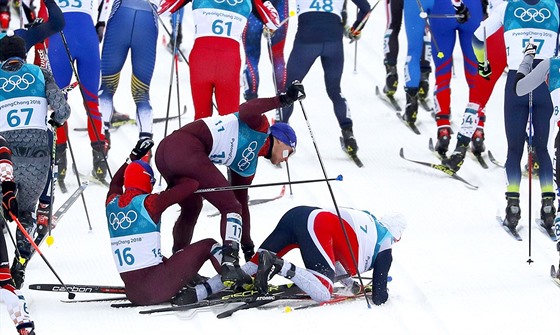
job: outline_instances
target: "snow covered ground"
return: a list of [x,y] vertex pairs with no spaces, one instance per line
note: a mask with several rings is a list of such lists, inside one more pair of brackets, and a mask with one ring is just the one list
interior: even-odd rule
[[[393,111],[377,99],[374,93],[375,86],[383,84],[385,71],[381,60],[385,20],[383,8],[376,8],[358,44],[357,72],[353,73],[355,44],[345,46],[346,64],[342,87],[351,107],[355,134],[360,147],[359,154],[365,166],[360,169],[341,151],[338,137],[340,132],[324,87],[320,61],[316,63],[304,81],[307,97],[303,102],[327,177],[344,176],[344,181],[330,183],[337,205],[371,210],[377,216],[390,211],[400,211],[408,217],[409,225],[401,241],[394,248],[394,262],[391,270],[390,297],[386,304],[368,309],[363,300],[326,307],[284,313],[282,308],[239,312],[229,319],[215,319],[216,311],[175,313],[147,316],[137,313],[144,308],[113,309],[106,303],[62,303],[67,294],[23,290],[39,334],[158,334],[162,333],[203,334],[226,332],[285,334],[291,332],[321,333],[350,332],[401,334],[556,334],[560,309],[560,291],[549,278],[550,264],[558,264],[558,254],[553,243],[533,225],[529,244],[529,192],[527,178],[522,181],[522,242],[516,242],[496,223],[495,216],[505,210],[505,170],[491,164],[489,170],[483,170],[471,155],[467,158],[459,174],[480,188],[475,191],[433,169],[407,162],[398,156],[401,146],[409,158],[437,162],[427,148],[429,138],[436,135],[436,124],[427,112],[419,110],[418,126],[423,135],[415,135],[396,118]],[[66,284],[122,285],[112,260],[104,212],[104,202],[107,188],[91,184],[84,193],[92,228],[88,228],[83,204],[79,200],[53,232],[55,243],[50,247],[43,246],[43,252]],[[253,237],[257,244],[268,235],[284,212],[297,205],[333,206],[333,200],[325,183],[296,185],[280,200],[251,208]],[[290,158],[290,175],[292,180],[324,178],[322,169],[301,109],[297,105],[291,123],[299,136],[297,154]],[[498,84],[487,109],[486,144],[498,160],[505,161],[506,146],[502,113],[504,77]],[[166,116],[171,56],[158,44],[158,57],[151,90],[154,117]],[[116,171],[138,139],[135,126],[124,126],[112,133],[112,148],[109,159],[112,171]],[[468,96],[458,47],[455,53],[456,76],[452,84],[453,117],[456,131]],[[91,169],[91,154],[86,132],[70,132],[79,171],[87,174]],[[130,93],[130,64],[126,64],[116,98],[116,109],[133,115],[135,110]],[[27,268],[26,284],[58,282],[40,257],[36,256]],[[214,209],[206,203],[195,231],[195,240],[211,236],[219,239],[218,218],[207,218]],[[279,169],[263,159],[253,184],[287,181],[286,167]],[[188,104],[188,113],[181,124],[193,120],[187,64],[180,63],[181,104]],[[163,215],[162,234],[164,255],[171,254],[171,229],[179,209],[173,206]],[[69,128],[86,126],[79,93],[76,89],[69,95],[73,110]],[[271,67],[264,53],[261,66],[261,96],[272,96]],[[0,306],[0,334],[16,334],[4,306]],[[532,218],[536,217],[541,204],[538,181],[534,179],[532,197]],[[251,198],[275,196],[281,189],[277,187],[251,189]],[[185,48],[192,46],[192,22],[189,9],[184,25]],[[291,48],[297,24],[295,18],[290,21],[286,58]],[[399,70],[402,81],[406,41],[402,32]],[[164,137],[164,123],[153,126],[156,144]],[[78,186],[75,177],[71,174],[66,177],[70,190]],[[215,275],[211,266],[205,266],[200,273],[209,276]],[[174,81],[171,114],[177,113]],[[56,207],[69,195],[57,192]],[[300,264],[298,253],[289,253],[287,258]],[[102,295],[77,294],[77,299],[96,298]],[[396,96],[404,106],[404,92],[401,86]],[[169,125],[168,133],[179,126],[176,120]],[[528,265],[529,253],[533,263]]]

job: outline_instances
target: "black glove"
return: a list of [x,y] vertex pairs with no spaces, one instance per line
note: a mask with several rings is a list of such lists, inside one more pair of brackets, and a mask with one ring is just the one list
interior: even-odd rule
[[480,76],[487,80],[490,80],[490,76],[492,73],[492,72],[489,61],[488,63],[487,61],[486,64],[483,62],[479,62],[478,65],[478,72]]
[[470,13],[468,9],[464,4],[465,3],[460,3],[462,4],[458,7],[454,7],[455,11],[457,15],[456,20],[457,18],[458,23],[462,24],[467,22],[470,17]]
[[243,245],[242,246],[242,250],[244,254],[245,261],[248,262],[249,262],[255,253],[254,249],[254,245],[252,242],[251,244]]
[[95,27],[99,42],[100,43],[102,42],[106,25],[106,23],[101,21],[97,23]]
[[295,101],[303,100],[306,96],[305,94],[303,85],[298,81],[296,80],[288,87],[285,93],[280,94],[279,98],[283,106],[288,106],[292,105]]
[[48,121],[49,124],[55,129],[63,126],[63,124],[58,123],[54,118],[56,113],[52,112]]
[[528,42],[524,50],[524,54],[525,56],[529,55],[533,57],[534,58],[537,52],[537,45],[533,43],[532,42],[532,38],[529,43]]
[[154,141],[152,139],[148,138],[141,138],[137,143],[134,149],[133,148],[130,154],[130,160],[135,161],[133,160],[138,160],[145,156],[154,145]]
[[2,190],[3,196],[2,201],[2,205],[4,212],[4,216],[6,220],[12,221],[12,217],[11,217],[10,213],[17,217],[18,213],[18,205],[17,200],[15,195],[16,187],[15,183],[12,181],[3,181],[2,184]]

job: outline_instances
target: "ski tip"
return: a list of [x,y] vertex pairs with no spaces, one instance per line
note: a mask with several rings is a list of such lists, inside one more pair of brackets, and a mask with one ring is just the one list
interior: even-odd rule
[[404,158],[404,148],[402,147],[401,146],[400,151],[399,153],[400,157]]
[[343,180],[343,176],[341,174],[337,176],[336,179],[338,181],[342,181]]

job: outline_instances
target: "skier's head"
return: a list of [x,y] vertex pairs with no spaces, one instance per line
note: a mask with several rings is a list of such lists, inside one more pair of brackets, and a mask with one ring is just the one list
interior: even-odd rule
[[[273,146],[273,151],[271,161],[275,164],[285,161],[288,157],[294,153],[296,148],[297,142],[297,137],[295,132],[291,126],[286,123],[280,122],[275,122],[270,128],[270,133],[272,137],[282,143],[283,147],[279,149],[275,149]],[[280,152],[275,155],[274,151]]]
[[125,171],[124,178],[124,186],[126,190],[131,189],[138,189],[146,193],[151,193],[153,186],[155,183],[154,172],[150,165],[145,162],[141,160],[135,160],[129,164]]
[[14,57],[25,59],[27,53],[25,40],[22,38],[14,34],[13,30],[9,30],[6,35],[0,38],[0,61],[4,62],[8,59]]
[[388,213],[379,219],[380,223],[386,228],[396,241],[398,241],[401,239],[403,230],[407,227],[407,222],[405,217],[401,213],[391,212],[393,213]]

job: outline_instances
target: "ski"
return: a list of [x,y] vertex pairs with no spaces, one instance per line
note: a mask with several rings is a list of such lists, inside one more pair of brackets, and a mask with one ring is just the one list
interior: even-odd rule
[[[52,215],[52,221],[51,225],[52,229],[53,229],[61,218],[65,215],[68,210],[76,201],[87,187],[89,183],[82,183],[73,193]],[[43,242],[47,236],[47,234],[40,234],[36,236],[34,241],[36,245],[40,247]],[[32,249],[29,259],[35,254],[35,249]]]
[[522,239],[518,232],[516,228],[514,226],[513,228],[505,224],[505,221],[501,216],[497,215],[496,218],[497,221],[504,230],[515,239],[518,241],[522,241]]
[[[143,314],[150,314],[166,312],[181,311],[186,311],[205,307],[209,307],[221,305],[225,305],[229,303],[245,303],[255,301],[263,295],[256,290],[251,290],[234,293],[228,290],[223,290],[201,301],[195,303],[184,305],[174,305],[166,307],[152,308],[147,310],[143,310],[138,313]],[[278,294],[296,291],[298,294],[302,292],[295,284],[292,283],[288,284],[275,286],[273,285],[269,285],[269,294]],[[294,297],[291,294],[290,297]]]
[[407,158],[404,155],[404,148],[400,148],[400,157],[410,162],[430,167],[434,169],[442,172],[456,180],[457,180],[463,183],[469,188],[476,190],[478,189],[478,186],[472,184],[458,175],[454,171],[447,167],[441,164],[435,164],[433,163],[414,160]]
[[105,180],[100,180],[93,176],[81,173],[79,173],[80,180],[81,179],[83,179],[91,183],[93,183],[100,186],[109,187],[110,183]]
[[[184,116],[186,114],[187,110],[186,104],[181,115],[177,115],[166,117],[161,117],[153,118],[153,120],[152,120],[154,124],[159,123],[166,122],[164,121],[170,120],[169,121],[177,119]],[[136,125],[136,119],[129,119],[127,120],[111,122],[110,130],[115,130],[124,125]],[[86,127],[78,127],[73,129],[75,131],[86,131],[89,129]]]
[[82,303],[101,302],[106,302],[119,301],[126,300],[128,299],[124,296],[120,297],[105,298],[91,299],[81,299],[65,300],[61,300],[61,302],[66,303]]
[[402,122],[411,130],[416,134],[419,135],[422,134],[413,122],[412,124],[404,120],[402,114],[399,112],[395,113],[395,114],[399,119]]
[[557,272],[554,265],[551,265],[550,274],[551,278],[555,284],[559,287],[560,287],[560,266]]
[[394,97],[394,96],[389,95],[385,95],[385,94],[381,92],[378,86],[376,86],[375,90],[376,96],[378,96],[384,103],[398,112],[402,111],[401,107],[400,106]]
[[483,169],[488,169],[488,165],[482,156],[482,154],[481,153],[477,154],[471,151],[472,154],[476,160],[480,165]]
[[554,226],[550,227],[550,228],[545,226],[543,220],[537,217],[536,219],[535,217],[535,222],[543,233],[547,236],[554,242],[555,242],[558,240],[554,230]]
[[[66,285],[71,292],[76,293],[92,293],[115,294],[125,294],[125,288],[122,286],[91,285],[73,285],[70,284]],[[66,292],[66,288],[59,284],[31,284],[28,289],[34,290],[54,292]]]
[[350,154],[345,147],[343,138],[341,137],[339,137],[342,150],[349,156],[358,167],[363,167],[363,164],[359,158],[356,153]]
[[490,161],[497,166],[503,168],[505,167],[504,164],[503,164],[497,160],[495,158],[491,152],[492,151],[488,151],[488,156]]
[[[318,303],[320,302],[313,302],[313,303],[295,307],[293,310],[297,310],[313,308],[317,307],[326,306],[357,299],[363,297],[362,293],[354,295],[334,295],[332,299],[324,302]],[[367,294],[367,298],[371,298],[371,294]]]
[[[285,194],[285,185],[283,185],[281,191],[277,196],[270,198],[250,199],[249,198],[248,205],[249,206],[251,206],[258,205],[270,202],[282,198]],[[215,217],[220,215],[220,211],[216,211],[212,213],[207,215],[207,217]]]
[[428,100],[429,99],[418,99],[419,104],[424,110],[428,112],[431,112],[435,109],[429,105]]

